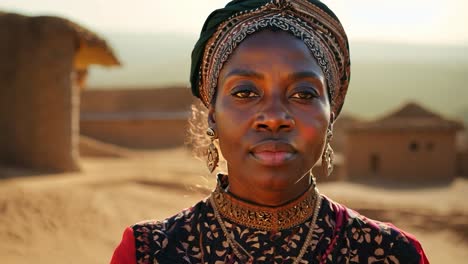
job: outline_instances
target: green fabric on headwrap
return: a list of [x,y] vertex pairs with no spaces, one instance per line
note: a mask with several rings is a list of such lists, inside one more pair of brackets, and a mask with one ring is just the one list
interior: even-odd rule
[[[214,35],[216,35],[221,30],[220,26],[234,16],[238,16],[242,12],[247,14],[272,2],[283,4],[290,2],[296,2],[293,0],[235,0],[230,2],[223,8],[215,10],[209,15],[204,24],[199,38],[192,52],[191,70],[190,77],[191,87],[193,95],[200,98],[207,105],[206,99],[200,93],[200,84],[201,80],[200,75],[206,47]],[[349,80],[349,50],[346,36],[336,15],[325,5],[319,1],[315,0],[303,0],[301,1],[310,3],[319,8],[318,12],[322,12],[330,18],[329,20],[333,20],[341,27],[333,32],[343,32],[340,37],[345,42],[340,51],[336,51],[336,46],[329,54],[333,53],[338,60],[345,58],[346,62],[344,63],[348,69],[344,69],[344,73],[340,72],[341,86],[339,90],[343,101],[347,88],[347,83]],[[341,109],[342,103],[338,101],[339,105],[335,110],[335,114],[338,114]],[[323,25],[329,25],[328,21],[323,21]],[[317,18],[311,16],[311,22]],[[321,13],[319,17],[324,17]],[[268,12],[270,9],[266,9]],[[317,22],[322,23],[322,21]]]
[[210,39],[217,29],[220,24],[231,16],[241,11],[254,9],[264,4],[269,1],[261,0],[255,0],[251,1],[241,0],[235,0],[227,4],[225,8],[218,9],[214,11],[209,15],[204,24],[201,31],[199,40],[196,43],[191,55],[191,70],[190,77],[191,87],[193,95],[198,97],[200,96],[198,87],[199,75],[199,69],[201,64],[206,43]]

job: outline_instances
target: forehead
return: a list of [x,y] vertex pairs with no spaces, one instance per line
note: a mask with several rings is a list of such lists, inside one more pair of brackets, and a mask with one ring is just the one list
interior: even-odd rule
[[323,71],[303,41],[293,36],[289,33],[284,31],[279,31],[263,30],[247,37],[244,41],[239,44],[223,67],[220,74],[220,79],[230,69],[234,68],[254,70],[257,71],[278,69],[285,72],[304,71],[313,71],[319,76],[324,76]]

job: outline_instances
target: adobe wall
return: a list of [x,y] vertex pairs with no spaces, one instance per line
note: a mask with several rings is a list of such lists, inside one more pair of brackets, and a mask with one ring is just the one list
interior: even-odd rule
[[104,142],[135,149],[150,149],[171,147],[182,146],[185,141],[188,123],[186,118],[161,119],[155,118],[136,118],[132,119],[126,118],[115,118],[91,119],[82,119],[80,123],[80,128],[82,134]]
[[[415,132],[393,131],[395,132],[353,132],[348,135],[345,147],[345,166],[348,177],[352,179],[379,179],[403,181],[443,181],[453,179],[456,175],[456,158],[455,133],[439,131]],[[371,159],[372,154],[378,159],[377,163],[377,168],[372,168]]]
[[81,97],[81,114],[94,113],[113,113],[152,112],[169,112],[188,111],[195,97],[193,97],[189,88],[183,87],[155,88],[139,89],[130,87],[125,89],[101,89],[103,90],[88,89],[82,92]]
[[170,88],[134,89],[130,88],[126,89],[87,90],[82,93],[81,115],[80,124],[81,134],[109,143],[136,149],[149,149],[182,146],[186,139],[190,106],[195,100],[189,88],[181,87],[172,87]]
[[0,35],[2,39],[0,46],[0,161],[18,166],[42,169],[65,171],[78,169],[77,135],[78,119],[72,124],[73,115],[78,116],[78,112],[73,112],[72,104],[79,104],[78,99],[72,100],[72,81],[70,75],[73,69],[74,55],[77,47],[73,32],[55,19],[46,17],[30,18],[13,14],[0,15]]
[[459,176],[468,177],[468,150],[466,150],[463,152],[458,153],[457,158],[458,165],[457,167]]

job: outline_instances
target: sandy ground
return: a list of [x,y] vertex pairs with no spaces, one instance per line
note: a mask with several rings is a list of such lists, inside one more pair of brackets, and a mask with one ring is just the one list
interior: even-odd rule
[[[108,263],[125,227],[141,220],[154,218],[161,219],[189,206],[208,194],[215,180],[207,173],[203,163],[192,158],[186,150],[181,148],[140,153],[130,158],[83,158],[83,173],[36,175],[30,172],[3,168],[0,172],[0,263],[16,264],[25,263]],[[372,218],[392,222],[417,236],[422,243],[432,263],[467,263],[468,255],[468,179],[458,179],[452,183],[412,187],[340,182],[319,184],[319,188],[322,193]]]

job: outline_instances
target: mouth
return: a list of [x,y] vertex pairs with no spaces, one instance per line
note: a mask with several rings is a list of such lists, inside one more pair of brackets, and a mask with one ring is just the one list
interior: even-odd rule
[[294,147],[290,144],[286,142],[278,140],[267,140],[259,143],[255,145],[251,148],[249,153],[255,160],[263,165],[268,166],[280,166],[295,158],[297,152]]

